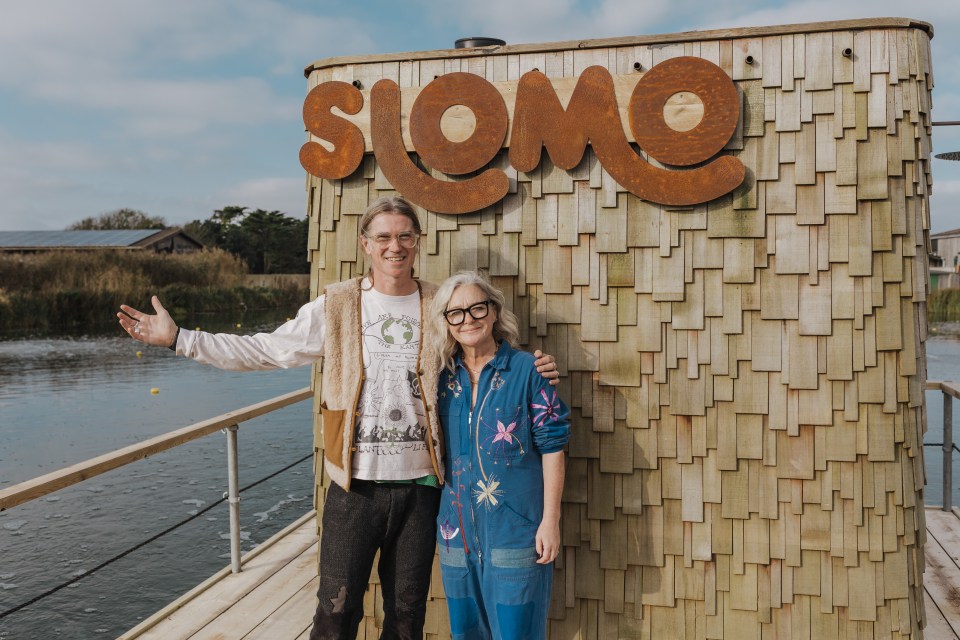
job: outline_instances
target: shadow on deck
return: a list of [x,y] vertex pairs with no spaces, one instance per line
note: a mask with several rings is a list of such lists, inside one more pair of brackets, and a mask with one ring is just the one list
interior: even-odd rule
[[[314,512],[310,512],[243,558],[242,573],[233,574],[226,568],[119,638],[125,639],[234,639],[305,640],[308,636],[316,604],[318,539],[315,533]],[[926,511],[927,541],[925,550],[926,566],[924,579],[927,625],[924,636],[929,639],[960,639],[960,510],[947,512],[929,507]]]

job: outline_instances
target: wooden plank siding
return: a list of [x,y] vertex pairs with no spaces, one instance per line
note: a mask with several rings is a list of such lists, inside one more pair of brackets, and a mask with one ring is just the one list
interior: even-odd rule
[[[545,348],[557,357],[563,377],[559,390],[572,409],[573,432],[562,520],[563,549],[556,564],[549,637],[810,638],[918,638],[934,620],[922,603],[926,511],[922,507],[925,355],[925,284],[929,237],[931,31],[906,20],[877,20],[668,37],[573,46],[561,56],[510,49],[409,56],[411,91],[432,80],[439,61],[463,58],[462,68],[500,82],[515,82],[520,71],[539,59],[568,88],[585,65],[601,64],[617,75],[682,54],[715,60],[733,78],[743,98],[741,127],[724,151],[743,160],[749,177],[734,193],[697,207],[673,208],[642,201],[613,182],[589,148],[579,168],[563,173],[547,161],[534,172],[516,175],[507,198],[482,212],[458,216],[421,211],[427,235],[421,245],[417,273],[435,282],[464,266],[488,271],[520,318],[525,349]],[[365,270],[364,257],[356,249],[356,224],[365,202],[393,193],[369,152],[360,171],[341,181],[309,177],[313,295],[331,283]],[[309,80],[362,77],[365,87],[388,74],[387,58],[364,57],[314,67]],[[427,619],[440,621],[446,613],[437,583]],[[319,461],[316,506],[321,511],[329,481]],[[509,168],[505,149],[490,164]],[[425,637],[442,639],[447,631],[435,627]]]

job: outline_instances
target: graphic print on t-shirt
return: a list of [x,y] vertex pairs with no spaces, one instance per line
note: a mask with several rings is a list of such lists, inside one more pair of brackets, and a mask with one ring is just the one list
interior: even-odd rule
[[362,331],[367,365],[361,400],[362,417],[355,433],[355,443],[360,453],[375,453],[379,455],[399,455],[405,451],[424,449],[425,422],[415,370],[418,352],[420,330],[419,321],[408,316],[397,317],[387,314],[381,314],[371,322],[363,322]]

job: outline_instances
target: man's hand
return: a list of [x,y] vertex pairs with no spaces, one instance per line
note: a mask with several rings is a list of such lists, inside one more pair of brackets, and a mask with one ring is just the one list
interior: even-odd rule
[[557,369],[555,358],[551,355],[542,353],[539,349],[533,353],[536,359],[535,364],[537,370],[543,377],[549,381],[549,384],[555,386],[559,384],[559,372]]
[[151,302],[156,314],[147,314],[126,305],[121,305],[121,311],[117,313],[120,325],[131,337],[147,344],[168,347],[172,346],[177,334],[177,325],[156,296],[152,296]]

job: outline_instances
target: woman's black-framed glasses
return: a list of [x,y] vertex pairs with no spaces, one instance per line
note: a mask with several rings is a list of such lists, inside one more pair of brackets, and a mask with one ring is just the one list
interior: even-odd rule
[[463,324],[468,313],[474,320],[479,320],[485,318],[489,313],[489,305],[494,302],[489,299],[473,304],[466,308],[460,308],[448,309],[442,313],[449,325],[456,326]]

